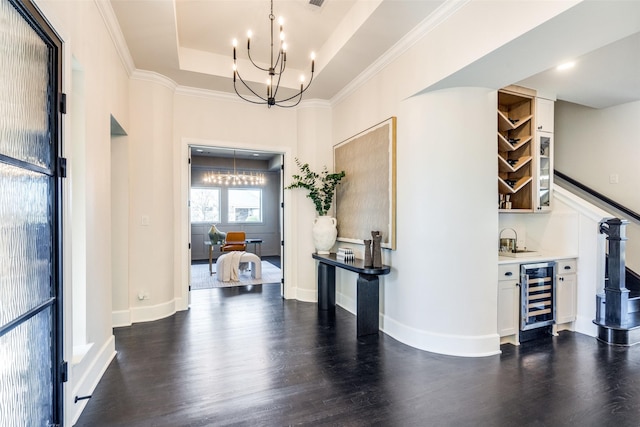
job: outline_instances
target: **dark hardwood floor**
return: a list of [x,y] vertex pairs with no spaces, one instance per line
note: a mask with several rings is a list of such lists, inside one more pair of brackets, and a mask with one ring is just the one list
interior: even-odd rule
[[262,286],[201,290],[191,309],[162,320],[115,329],[117,354],[98,386],[76,426],[269,426],[302,425],[364,426],[640,426],[640,347],[618,348],[600,344],[593,338],[569,332],[516,346],[504,345],[502,355],[482,358],[460,358],[433,354],[408,347],[383,334],[362,340],[355,339],[355,317],[338,307],[334,316],[319,313],[315,304],[280,299],[278,284]]

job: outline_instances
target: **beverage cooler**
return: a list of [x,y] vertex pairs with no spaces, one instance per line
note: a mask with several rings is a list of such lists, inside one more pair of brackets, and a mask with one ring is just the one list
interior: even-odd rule
[[555,323],[555,271],[556,263],[552,261],[548,262],[521,265],[521,287],[520,330],[524,331],[551,325]]

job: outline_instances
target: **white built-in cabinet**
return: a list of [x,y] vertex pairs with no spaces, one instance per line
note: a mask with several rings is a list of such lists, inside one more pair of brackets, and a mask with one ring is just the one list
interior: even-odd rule
[[556,272],[556,325],[565,324],[576,320],[577,308],[577,273],[576,275],[577,265],[575,259],[557,261]]
[[554,138],[554,101],[542,98],[536,98],[535,117],[536,129],[535,133],[536,149],[534,160],[537,178],[535,181],[534,192],[534,211],[539,212],[551,210],[552,206],[553,166]]
[[[498,301],[497,330],[501,344],[508,343],[519,345],[520,293],[520,262],[498,265]],[[562,259],[556,261],[556,288],[555,301],[556,317],[554,331],[572,328],[570,323],[576,321],[577,307],[577,259]]]
[[554,132],[554,101],[547,99],[538,97],[536,100],[536,130],[538,131],[552,133]]
[[516,86],[510,86],[498,91],[497,120],[497,141],[499,212],[543,212],[551,209],[553,174],[553,148],[554,104],[552,100],[537,97],[534,90]]
[[519,277],[519,264],[503,264],[498,267],[499,272],[498,287],[498,333],[501,338],[501,343],[508,342],[517,345],[517,341],[519,326],[519,302],[520,298]]

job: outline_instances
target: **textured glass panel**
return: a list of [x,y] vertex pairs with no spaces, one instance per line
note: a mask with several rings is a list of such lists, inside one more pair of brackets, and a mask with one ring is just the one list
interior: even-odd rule
[[41,426],[48,426],[53,424],[52,416],[53,388],[51,359],[52,351],[51,329],[52,309],[48,308],[11,331],[0,338],[0,426],[6,427]]
[[52,160],[52,145],[49,126],[49,50],[47,46],[7,0],[0,0],[0,153],[15,158],[40,166],[49,168]]
[[47,176],[0,163],[0,326],[33,308],[52,296],[51,282],[52,270],[52,237],[50,192],[51,178]]

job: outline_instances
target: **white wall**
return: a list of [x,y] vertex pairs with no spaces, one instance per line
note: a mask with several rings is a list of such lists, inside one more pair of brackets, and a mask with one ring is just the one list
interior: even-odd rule
[[[79,299],[73,292],[72,271],[72,250],[74,216],[71,201],[73,195],[69,193],[74,176],[69,176],[67,180],[64,210],[64,297],[63,304],[65,327],[64,358],[71,361],[74,347],[72,328],[73,322],[86,322],[86,342],[92,345],[84,357],[70,366],[69,382],[65,384],[65,425],[72,425],[86,403],[86,399],[74,404],[74,396],[90,394],[115,353],[112,330],[111,283],[112,272],[111,251],[111,161],[110,115],[114,115],[126,130],[129,124],[129,90],[128,75],[115,49],[102,17],[94,2],[37,0],[38,6],[64,41],[63,86],[70,100],[74,99],[71,81],[72,57],[82,65],[85,109],[83,123],[73,125],[77,129],[84,129],[84,151],[86,171],[85,183],[86,199],[85,220],[87,237],[86,262],[86,298]],[[72,142],[68,130],[72,129],[72,107],[64,119],[64,131],[63,154],[73,163]],[[73,318],[73,304],[86,304],[86,319]]]
[[[634,102],[604,109],[594,109],[565,102],[557,101],[555,112],[555,163],[556,169],[635,211],[640,213],[640,193],[637,186],[640,181],[640,169],[638,163],[640,156],[640,145],[637,137],[640,133],[640,102]],[[618,175],[619,183],[610,183],[610,174]]]
[[[150,79],[136,75],[130,81],[130,105],[136,119],[131,122],[129,134],[129,203],[130,209],[129,232],[129,300],[132,322],[154,320],[175,313],[177,303],[174,288],[174,251],[179,250],[174,240],[174,200],[171,190],[174,179],[171,173],[173,166],[173,107],[174,87]],[[146,299],[138,298],[142,294]]]
[[[633,102],[605,109],[594,109],[570,103],[558,101],[555,110],[555,168],[561,172],[636,212],[640,212],[640,192],[637,187],[640,180],[640,145],[637,137],[640,133],[640,102]],[[636,272],[640,271],[640,225],[632,223],[627,227],[627,265]],[[610,174],[618,175],[618,183],[610,183]],[[625,218],[625,214],[619,214],[620,218]]]

